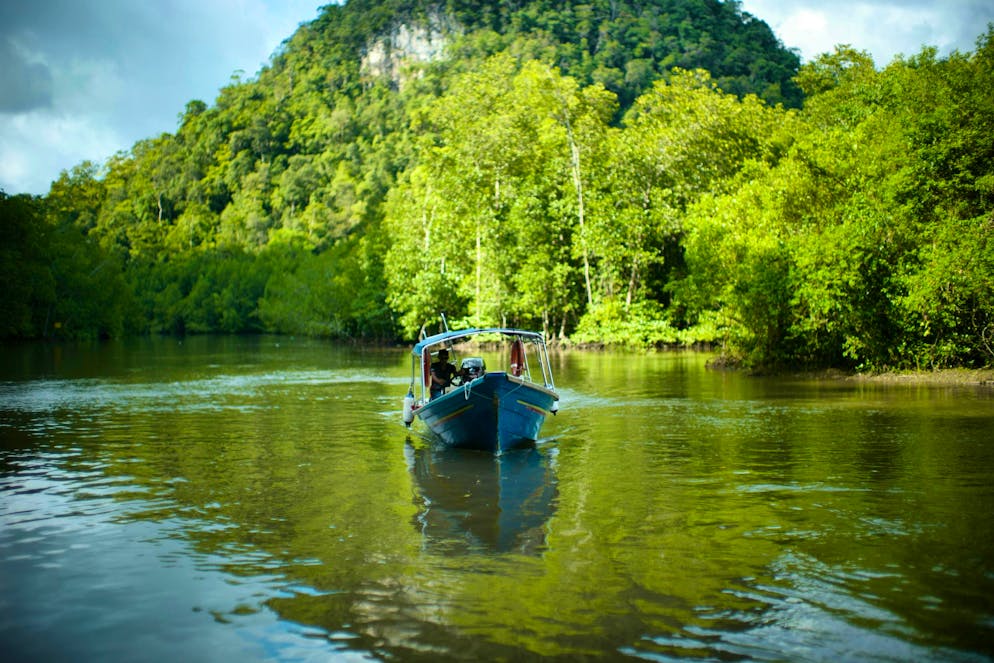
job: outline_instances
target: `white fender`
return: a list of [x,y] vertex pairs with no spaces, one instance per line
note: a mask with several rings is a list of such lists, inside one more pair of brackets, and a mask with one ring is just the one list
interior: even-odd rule
[[403,403],[403,420],[405,425],[409,428],[413,420],[414,416],[413,412],[414,400],[413,392],[409,390],[408,394],[405,397]]

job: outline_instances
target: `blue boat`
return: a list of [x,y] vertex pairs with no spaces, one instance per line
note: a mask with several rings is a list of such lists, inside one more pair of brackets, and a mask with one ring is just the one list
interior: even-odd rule
[[[510,328],[476,328],[458,331],[449,331],[423,339],[412,348],[412,383],[404,403],[404,421],[409,427],[416,417],[446,446],[482,450],[497,453],[532,444],[537,440],[546,416],[557,413],[559,397],[555,389],[545,339],[540,333]],[[507,362],[503,370],[488,371],[482,356],[467,356],[452,365],[457,374],[443,385],[432,381],[433,365],[437,366],[439,354],[454,354],[457,346],[471,340],[483,343],[499,343]]]

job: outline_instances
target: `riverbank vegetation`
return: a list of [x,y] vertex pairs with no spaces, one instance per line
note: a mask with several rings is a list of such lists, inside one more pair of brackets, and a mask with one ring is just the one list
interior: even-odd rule
[[712,343],[751,366],[879,369],[991,366],[994,356],[994,28],[978,39],[976,51],[940,57],[930,48],[880,67],[860,50],[842,46],[804,65],[734,1],[664,0],[648,3],[448,3],[355,0],[325,7],[317,20],[301,26],[254,80],[233,79],[212,105],[190,101],[175,133],[145,140],[102,165],[84,163],[62,174],[46,196],[1,195],[4,338],[114,336],[131,333],[270,332],[370,339],[411,339],[444,310],[451,325],[515,325],[540,329],[563,343],[604,343],[642,347]]

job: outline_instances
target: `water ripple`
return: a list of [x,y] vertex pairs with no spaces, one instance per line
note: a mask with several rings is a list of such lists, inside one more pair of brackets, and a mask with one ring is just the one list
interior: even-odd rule
[[[36,414],[70,410],[102,410],[125,409],[132,411],[216,410],[237,409],[248,411],[266,406],[262,404],[241,402],[245,399],[253,399],[280,389],[303,387],[329,387],[367,383],[405,385],[410,380],[362,371],[284,371],[253,374],[229,374],[172,382],[130,382],[95,379],[45,380],[0,383],[0,407],[15,412]],[[50,421],[45,430],[58,427],[62,422]]]

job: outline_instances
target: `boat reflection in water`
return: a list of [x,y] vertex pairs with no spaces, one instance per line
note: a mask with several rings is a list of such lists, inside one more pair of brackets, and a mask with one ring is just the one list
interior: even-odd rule
[[551,452],[534,448],[521,449],[496,456],[486,453],[427,445],[417,447],[407,444],[406,451],[420,506],[415,524],[422,532],[427,546],[446,553],[505,552],[539,555],[545,548],[546,524],[554,512],[558,493]]

